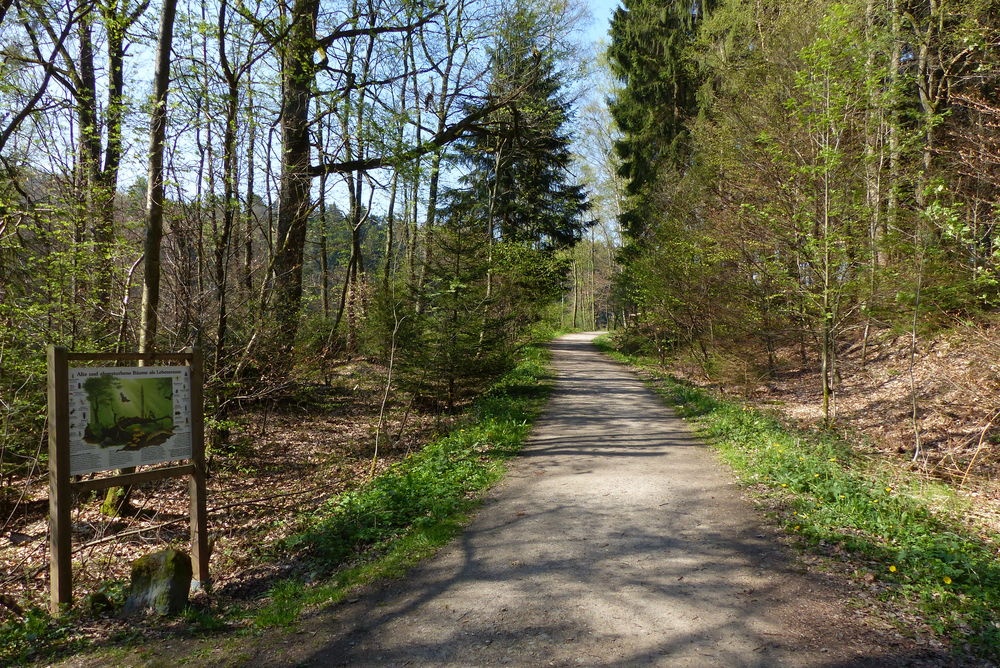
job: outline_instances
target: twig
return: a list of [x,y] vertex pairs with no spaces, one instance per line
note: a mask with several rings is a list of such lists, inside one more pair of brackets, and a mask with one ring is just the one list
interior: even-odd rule
[[236,502],[210,508],[208,512],[215,512],[245,505],[250,505],[280,498],[303,495],[317,490],[323,488],[327,487],[327,485],[316,485],[312,487],[302,490],[291,492],[286,492],[265,497],[243,501]]
[[996,411],[991,417],[982,430],[977,448],[971,460],[962,477],[959,487],[960,489],[964,487],[968,476],[974,466],[977,459],[983,448],[986,436],[990,428],[998,417],[1000,417],[1000,411]]
[[[125,537],[159,529],[178,523],[191,521],[189,517],[180,517],[154,525],[136,528],[82,544],[72,551],[75,553],[90,547],[108,543]],[[323,485],[317,485],[308,489],[278,494],[260,498],[236,502],[214,507],[208,509],[209,514],[236,507],[261,503],[281,498],[302,495],[321,489]]]
[[916,355],[918,340],[918,319],[920,310],[924,273],[924,266],[923,245],[920,250],[916,288],[910,337],[910,343],[908,367],[911,407],[911,424],[914,436],[914,449],[911,461],[916,462],[922,454],[922,444],[919,414],[919,410],[915,372]]
[[181,517],[158,524],[154,525],[121,532],[82,544],[73,549],[71,553],[75,554],[85,549],[117,541],[127,536],[139,534],[143,532],[156,530],[177,523],[190,521],[189,517]]
[[379,441],[385,417],[385,410],[389,394],[391,390],[398,331],[403,321],[407,316],[400,318],[397,315],[396,306],[394,303],[393,308],[394,328],[391,336],[389,360],[385,388],[381,403],[378,421],[376,427],[374,449],[371,465],[369,473],[369,478],[374,477],[378,457]]

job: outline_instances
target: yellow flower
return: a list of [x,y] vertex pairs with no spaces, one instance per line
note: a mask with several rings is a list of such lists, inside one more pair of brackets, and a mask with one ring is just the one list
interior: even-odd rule
[[886,487],[885,490],[887,493],[891,493],[893,490],[893,488],[891,487]]
[[817,474],[814,474],[815,479],[816,478],[820,477],[820,474],[816,473]]
[[890,565],[888,570],[893,573],[894,573],[897,571],[897,567],[894,565]]
[[945,585],[949,585],[952,584],[952,579],[948,576],[943,576],[943,581]]
[[833,457],[828,460],[831,462],[836,462],[837,460],[837,458],[835,457]]

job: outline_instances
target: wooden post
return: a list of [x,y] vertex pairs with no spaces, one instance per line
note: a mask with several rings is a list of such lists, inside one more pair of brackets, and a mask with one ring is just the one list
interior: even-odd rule
[[70,486],[68,376],[67,349],[50,345],[47,352],[48,362],[48,387],[49,475],[50,489],[49,493],[50,569],[50,609],[53,614],[57,614],[72,602],[71,525],[71,490]]
[[191,542],[193,574],[200,587],[207,589],[210,585],[209,570],[210,553],[208,543],[207,522],[205,444],[204,440],[203,379],[202,355],[199,349],[187,349],[191,355],[189,363],[191,368],[191,392],[190,396],[192,443],[192,462],[193,468],[189,480]]

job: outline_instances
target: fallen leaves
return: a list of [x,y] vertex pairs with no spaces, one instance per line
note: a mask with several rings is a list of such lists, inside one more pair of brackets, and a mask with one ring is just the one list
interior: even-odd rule
[[[372,467],[375,432],[385,383],[385,369],[359,362],[331,376],[329,384],[289,387],[283,395],[244,407],[230,416],[236,425],[226,447],[209,452],[208,503],[213,601],[236,600],[259,595],[273,578],[288,572],[288,565],[270,558],[269,547],[292,531],[300,519],[328,499],[354,487],[369,476]],[[131,517],[108,518],[98,512],[104,495],[95,492],[79,502],[72,511],[75,600],[81,601],[108,580],[126,581],[134,558],[169,545],[189,545],[187,480],[170,479],[135,487],[131,500],[137,512]],[[42,471],[31,479],[18,481],[23,495],[5,521],[0,538],[0,586],[10,606],[0,600],[0,620],[30,606],[46,607],[48,599],[47,478]],[[410,452],[417,449],[450,424],[450,418],[417,413],[407,406],[406,396],[391,395],[374,470],[381,471]],[[100,636],[102,631],[92,629],[87,634]]]

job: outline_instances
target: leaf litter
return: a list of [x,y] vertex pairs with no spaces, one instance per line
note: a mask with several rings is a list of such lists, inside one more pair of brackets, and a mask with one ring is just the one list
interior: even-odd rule
[[[257,600],[279,579],[288,575],[293,566],[273,553],[272,545],[294,532],[304,518],[325,501],[354,488],[447,430],[457,417],[421,412],[412,407],[410,397],[400,392],[391,394],[379,425],[387,369],[364,361],[341,366],[322,383],[288,387],[283,395],[242,406],[230,416],[234,426],[225,447],[208,449],[207,496],[212,587],[210,595],[203,591],[194,594],[191,605],[208,609]],[[123,631],[112,610],[95,606],[110,582],[126,588],[133,559],[169,546],[189,549],[189,498],[186,478],[174,478],[133,487],[129,516],[110,517],[100,514],[104,491],[92,493],[75,503],[72,513],[74,602],[91,610],[76,633],[97,640]],[[32,477],[11,482],[0,501],[4,523],[0,541],[0,621],[19,617],[27,608],[46,608],[49,596],[48,489],[47,472],[38,470]],[[377,460],[375,456],[376,430],[379,434]]]

